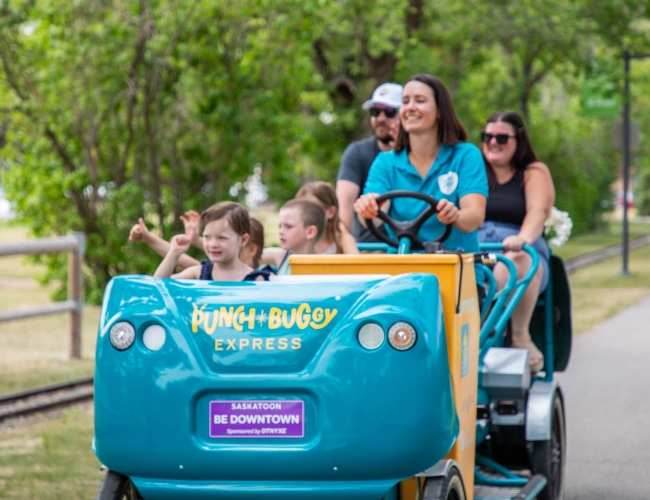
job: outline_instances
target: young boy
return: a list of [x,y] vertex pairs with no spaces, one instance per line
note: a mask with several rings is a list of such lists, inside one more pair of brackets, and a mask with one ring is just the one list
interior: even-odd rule
[[281,209],[279,213],[279,233],[281,248],[266,248],[262,255],[262,263],[275,266],[279,275],[290,273],[288,258],[290,254],[316,254],[315,245],[324,231],[325,223],[325,213],[319,205],[306,199],[294,199],[287,202]]

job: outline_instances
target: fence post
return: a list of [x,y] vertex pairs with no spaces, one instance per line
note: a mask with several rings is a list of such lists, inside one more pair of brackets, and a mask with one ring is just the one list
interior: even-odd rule
[[83,298],[83,265],[85,249],[85,234],[77,232],[72,234],[77,240],[78,244],[76,248],[69,253],[68,286],[68,299],[76,302],[76,308],[70,312],[70,342],[69,355],[70,359],[81,359],[81,341]]

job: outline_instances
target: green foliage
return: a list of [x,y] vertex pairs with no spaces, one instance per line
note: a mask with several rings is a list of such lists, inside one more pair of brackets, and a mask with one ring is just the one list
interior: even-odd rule
[[[82,230],[88,237],[86,281],[89,301],[97,302],[109,277],[122,273],[153,271],[156,262],[147,250],[127,243],[128,231],[141,215],[167,237],[180,229],[178,216],[188,209],[202,209],[226,195],[229,185],[249,174],[257,162],[265,166],[271,184],[285,187],[297,155],[286,145],[300,142],[300,92],[315,83],[304,26],[310,21],[294,12],[290,18],[286,12],[299,5],[287,1],[262,19],[266,2],[188,2],[182,6],[172,2],[68,2],[43,1],[36,5],[4,7],[1,52],[4,69],[3,105],[12,111],[4,157],[8,167],[2,179],[22,221],[30,225],[36,237]],[[46,257],[50,271],[45,280],[58,279],[65,291],[63,257]]]
[[611,130],[612,120],[601,120],[580,116],[581,105],[580,96],[569,97],[558,87],[549,82],[543,98],[531,110],[529,125],[532,141],[535,146],[536,154],[550,167],[556,190],[556,207],[569,213],[574,223],[573,233],[577,234],[596,227],[600,220],[600,215],[611,203],[603,203],[611,201],[610,187],[616,176],[615,168],[617,156],[611,145]]
[[[228,195],[228,187],[250,175],[255,164],[261,164],[273,199],[288,199],[305,179],[333,180],[343,149],[351,141],[370,134],[368,115],[359,108],[378,83],[404,80],[416,72],[434,73],[450,86],[458,113],[475,141],[487,116],[496,109],[513,108],[525,114],[540,158],[549,165],[556,181],[559,207],[570,212],[578,231],[596,226],[618,159],[608,147],[608,124],[581,117],[579,98],[583,75],[620,68],[620,54],[625,46],[642,50],[650,40],[647,8],[642,0],[523,0],[456,1],[380,0],[371,3],[361,0],[190,0],[176,3],[168,0],[58,1],[6,0],[0,3],[0,108],[4,111],[0,129],[7,130],[0,168],[2,180],[20,218],[37,237],[82,230],[88,237],[86,280],[89,301],[97,302],[107,281],[117,273],[152,272],[158,260],[149,250],[127,242],[128,231],[141,215],[164,238],[182,229],[178,217],[187,209],[200,210]],[[57,280],[65,293],[64,256],[43,257],[49,266],[45,281]]]
[[650,169],[643,169],[639,175],[637,187],[637,197],[635,201],[635,205],[640,215],[650,215]]
[[[631,157],[632,174],[636,174],[635,205],[640,215],[650,216],[650,145],[647,139],[650,135],[650,115],[647,110],[650,106],[650,58],[643,60],[632,60],[630,75],[631,83],[631,116],[632,120],[639,123],[641,130],[640,148],[632,152]],[[650,53],[649,49],[644,53]]]

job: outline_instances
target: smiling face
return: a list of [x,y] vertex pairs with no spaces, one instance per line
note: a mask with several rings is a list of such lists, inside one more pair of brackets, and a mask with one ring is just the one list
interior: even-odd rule
[[232,229],[225,218],[214,221],[208,222],[203,229],[203,244],[204,250],[210,261],[214,263],[222,263],[231,261],[237,258],[248,241],[248,235],[239,235]]
[[[396,125],[399,119],[399,114],[395,114],[394,118],[388,118],[384,112],[375,117],[371,117],[371,127],[376,138],[385,143],[387,143],[394,138],[390,134],[391,127]],[[379,109],[392,109],[382,104],[376,104],[372,107]]]
[[402,97],[402,106],[400,109],[400,116],[402,128],[407,132],[411,134],[415,134],[437,130],[439,114],[432,88],[424,83],[417,81],[410,81],[405,85]]
[[493,122],[487,124],[484,131],[492,135],[503,134],[510,136],[506,144],[498,144],[495,137],[492,138],[489,143],[482,143],[482,151],[485,157],[492,167],[503,167],[510,166],[517,147],[517,141],[515,137],[515,131],[513,126],[506,122]]

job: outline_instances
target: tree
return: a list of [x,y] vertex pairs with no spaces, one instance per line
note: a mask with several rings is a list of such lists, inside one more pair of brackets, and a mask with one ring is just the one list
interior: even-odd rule
[[[52,0],[7,0],[0,3],[0,103],[6,135],[3,181],[20,217],[38,237],[81,230],[88,235],[87,280],[91,300],[97,301],[108,279],[120,273],[152,271],[157,260],[142,248],[125,243],[130,227],[141,215],[165,238],[180,229],[178,216],[188,209],[202,209],[227,196],[230,185],[245,178],[261,163],[273,197],[280,201],[292,196],[301,181],[315,178],[333,181],[343,148],[351,141],[369,134],[369,117],[359,109],[377,85],[389,80],[402,82],[415,72],[439,75],[452,91],[457,111],[475,143],[486,118],[494,110],[508,108],[523,112],[540,158],[549,164],[558,188],[558,207],[569,210],[579,231],[596,225],[614,168],[615,154],[608,146],[607,129],[581,115],[579,97],[583,72],[618,60],[623,43],[641,48],[648,41],[647,8],[642,0],[520,0],[431,0],[380,0],[370,3],[360,0],[189,0],[183,3],[166,0],[93,0],[63,3]],[[60,257],[47,257],[49,276],[65,283]]]
[[[117,273],[150,271],[154,262],[138,249],[126,244],[129,228],[142,214],[154,215],[151,221],[166,236],[178,228],[178,216],[189,208],[200,210],[223,196],[232,182],[250,172],[256,163],[262,163],[279,179],[292,167],[286,144],[298,140],[299,93],[312,79],[307,67],[309,58],[294,35],[296,25],[286,24],[286,15],[278,8],[265,18],[256,17],[264,2],[214,3],[196,1],[185,3],[123,0],[109,4],[104,2],[69,3],[64,6],[54,1],[3,8],[0,45],[5,87],[9,91],[3,104],[10,113],[11,125],[5,155],[11,165],[3,179],[23,221],[29,224],[37,236],[82,231],[88,236],[88,281],[95,301],[107,281]],[[53,260],[48,278],[59,277],[61,267]],[[297,45],[287,61],[284,42]],[[275,70],[281,58],[291,69],[281,72]],[[274,37],[271,51],[266,42]],[[297,15],[290,22],[303,22]]]

